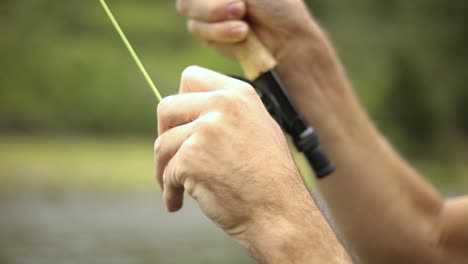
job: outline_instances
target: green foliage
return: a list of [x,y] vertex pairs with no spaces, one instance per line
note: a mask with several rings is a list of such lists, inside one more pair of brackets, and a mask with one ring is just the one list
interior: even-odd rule
[[[155,116],[156,102],[153,95],[103,11],[98,1],[38,1],[17,0],[0,3],[1,24],[0,47],[0,70],[2,74],[0,80],[0,128],[5,131],[47,131],[107,133],[154,133],[156,121]],[[185,32],[185,20],[176,14],[173,1],[113,1],[108,2],[164,96],[177,92],[180,72],[189,64],[198,64],[222,70],[237,71],[233,63],[229,63],[213,52],[208,52]]]
[[[156,103],[150,91],[97,1],[47,1],[5,0],[0,3],[0,125],[2,131],[61,132],[120,134],[155,134],[155,111]],[[421,149],[437,145],[451,135],[468,136],[468,114],[465,106],[468,58],[468,35],[465,19],[468,5],[466,1],[418,0],[412,1],[394,0],[384,1],[358,0],[354,1],[322,0],[309,0],[314,15],[328,31],[340,54],[359,95],[375,120],[385,133],[404,150],[416,154]],[[185,19],[176,14],[173,0],[142,0],[138,1],[108,0],[108,3],[164,96],[177,92],[180,73],[187,65],[196,64],[227,73],[240,73],[236,63],[225,59],[200,44],[185,32]]]
[[362,0],[347,2],[335,0],[310,0],[309,3],[317,18],[326,29],[335,44],[359,95],[365,105],[380,128],[401,150],[413,157],[417,157],[447,143],[448,139],[462,140],[468,136],[468,121],[465,103],[468,79],[466,72],[468,65],[468,34],[466,24],[466,14],[468,10],[468,2],[460,0],[453,1],[425,0],[405,1],[401,0],[381,1]]
[[392,78],[386,99],[383,103],[388,122],[385,126],[393,127],[393,131],[398,132],[406,141],[404,145],[406,151],[410,151],[414,149],[423,149],[427,150],[432,146],[432,142],[436,136],[436,130],[439,124],[435,108],[431,104],[431,100],[425,84],[419,73],[407,58],[402,56],[395,56],[392,67],[393,71]]

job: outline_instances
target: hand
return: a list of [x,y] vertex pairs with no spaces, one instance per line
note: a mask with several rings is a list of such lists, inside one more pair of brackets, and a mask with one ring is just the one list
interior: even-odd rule
[[[188,17],[188,28],[191,33],[198,38],[209,45],[221,50],[226,55],[231,56],[230,44],[238,43],[245,39],[250,27],[273,54],[277,59],[281,59],[281,54],[290,48],[296,40],[300,43],[301,41],[308,40],[315,35],[320,37],[322,35],[320,30],[316,23],[312,20],[307,8],[302,0],[276,0],[274,1],[266,0],[177,0],[177,7],[180,13]],[[243,20],[247,16],[249,24]]]
[[288,211],[288,204],[296,198],[311,200],[292,159],[284,136],[280,128],[267,112],[254,89],[245,83],[198,67],[189,67],[183,72],[179,95],[167,97],[158,106],[158,125],[160,135],[155,144],[156,176],[163,190],[164,199],[168,210],[172,212],[181,209],[184,190],[197,201],[205,214],[229,234],[234,235],[242,234],[259,219],[273,216],[277,213]]
[[174,212],[182,208],[184,190],[197,201],[202,211],[215,223],[249,250],[258,263],[306,263],[310,261],[333,263],[348,263],[349,259],[307,191],[291,157],[286,141],[280,128],[266,110],[253,88],[246,83],[197,67],[189,67],[183,72],[179,95],[165,98],[158,107],[158,124],[160,135],[155,144],[155,152],[156,176],[163,190],[163,195],[168,211]]
[[306,6],[302,0],[177,0],[177,7],[180,13],[188,17],[188,27],[193,35],[229,56],[233,54],[236,46],[247,37],[249,29],[254,31],[266,47],[272,52],[278,63],[276,69],[288,89],[288,93],[299,110],[314,127],[324,136],[337,130],[338,121],[329,122],[332,120],[339,120],[338,116],[343,112],[343,105],[355,104],[355,100],[351,86],[340,62],[333,48],[326,35],[310,15]]

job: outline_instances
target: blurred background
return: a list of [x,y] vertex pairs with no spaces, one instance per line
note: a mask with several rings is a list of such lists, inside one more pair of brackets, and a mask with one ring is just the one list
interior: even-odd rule
[[[156,132],[156,100],[115,32],[98,1],[20,0],[0,0],[0,263],[252,263],[245,252],[208,221],[189,198],[182,212],[171,215],[165,213],[152,172],[152,150]],[[381,130],[406,158],[448,197],[468,192],[468,108],[465,103],[468,98],[468,30],[466,18],[468,1],[420,0],[354,1],[314,0],[309,2],[315,16],[326,29],[335,44],[362,101]],[[195,64],[226,73],[241,73],[237,64],[204,47],[186,33],[184,19],[176,14],[174,0],[107,0],[163,95],[177,92],[180,73],[188,65]]]

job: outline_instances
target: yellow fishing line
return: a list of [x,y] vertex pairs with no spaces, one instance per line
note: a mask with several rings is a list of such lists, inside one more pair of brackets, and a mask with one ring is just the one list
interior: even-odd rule
[[126,37],[123,31],[116,20],[108,6],[105,1],[106,0],[100,0],[101,4],[121,38],[131,55],[149,85],[153,91],[159,103],[162,99],[162,97],[160,93],[149,75],[132,46]]

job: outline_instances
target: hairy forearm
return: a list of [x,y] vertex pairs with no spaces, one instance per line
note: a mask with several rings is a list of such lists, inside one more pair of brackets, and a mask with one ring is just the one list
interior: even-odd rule
[[327,179],[319,181],[319,188],[341,232],[364,262],[381,263],[390,260],[408,261],[412,256],[421,261],[427,256],[428,263],[435,260],[439,226],[443,202],[436,192],[418,176],[418,174],[401,159],[376,129],[359,103],[354,93],[343,69],[326,37],[314,27],[304,41],[295,43],[280,57],[278,71],[290,89],[289,93],[302,113],[319,132],[324,147],[330,157],[337,164],[337,171]]
[[237,239],[250,253],[257,263],[279,264],[286,263],[335,263],[340,264],[351,263],[351,260],[320,211],[311,199],[306,190],[303,193],[303,198],[291,203],[290,208],[287,212],[279,213],[275,215],[264,215],[256,217],[259,220]]

